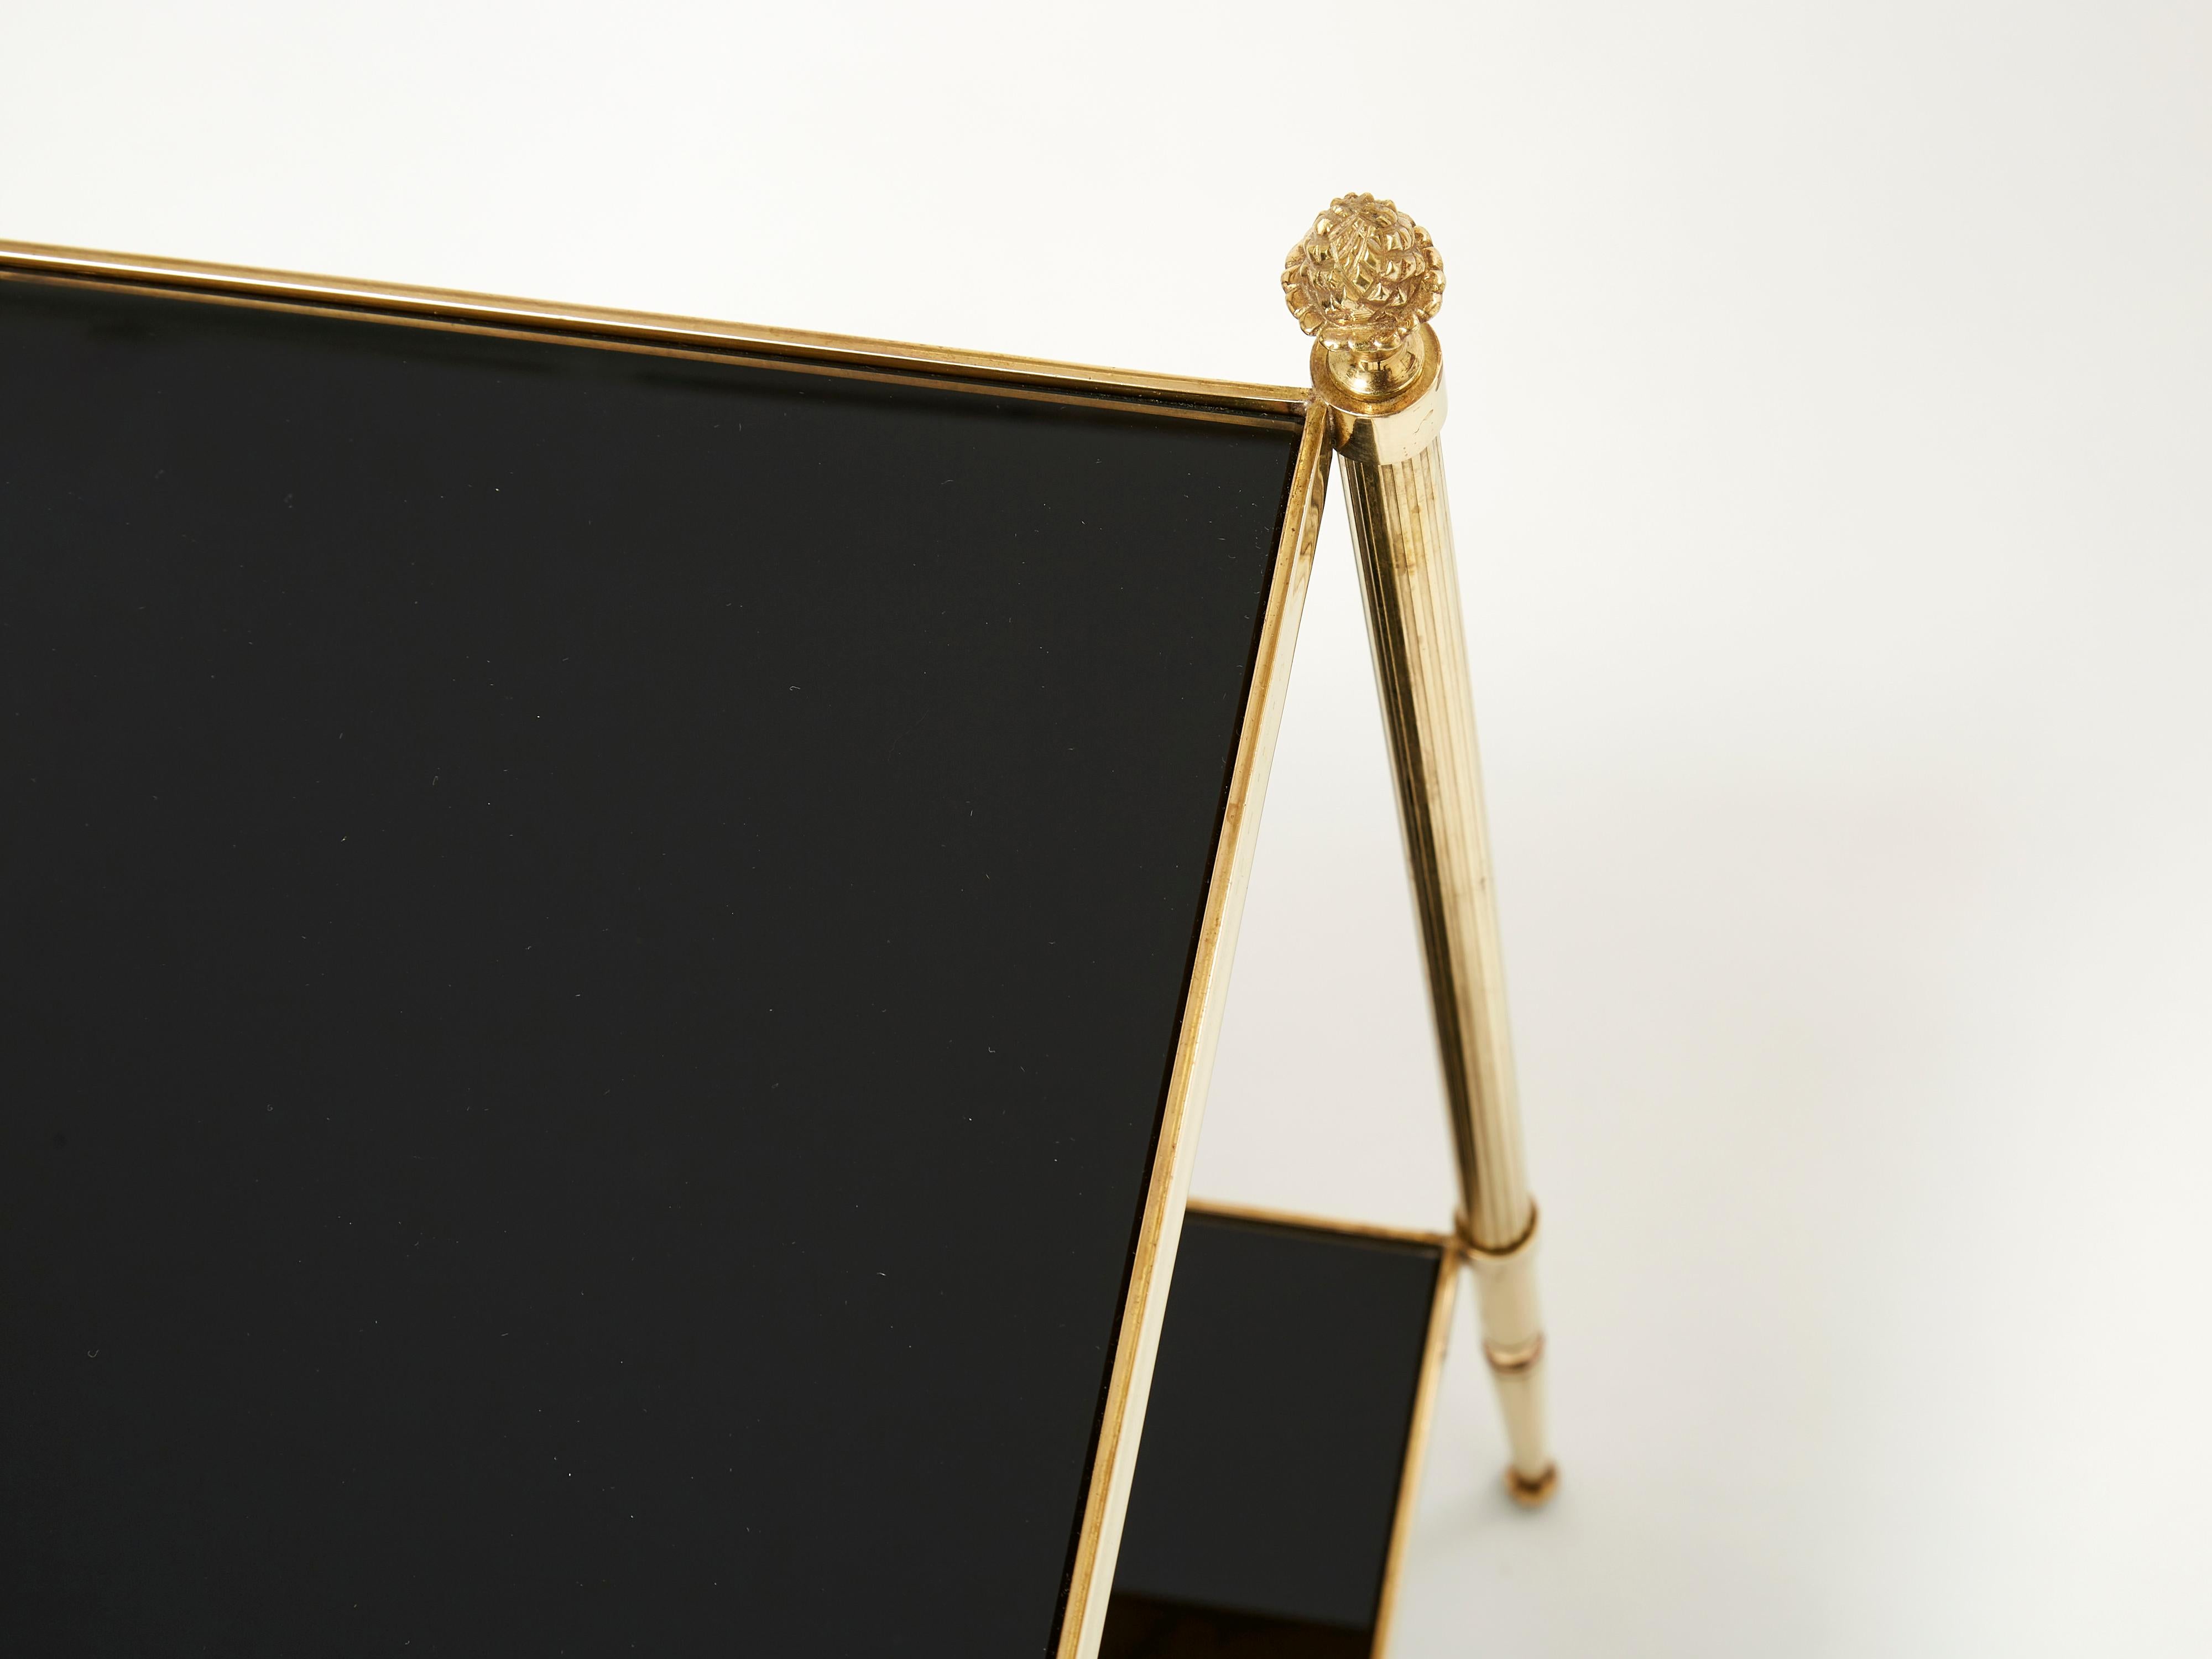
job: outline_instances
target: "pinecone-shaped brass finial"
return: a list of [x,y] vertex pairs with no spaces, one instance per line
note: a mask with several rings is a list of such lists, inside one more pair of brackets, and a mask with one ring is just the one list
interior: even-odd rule
[[1322,347],[1369,359],[1396,353],[1441,307],[1444,282],[1442,263],[1426,232],[1391,203],[1364,193],[1342,196],[1333,201],[1286,258],[1282,279],[1286,303],[1305,333],[1316,336]]

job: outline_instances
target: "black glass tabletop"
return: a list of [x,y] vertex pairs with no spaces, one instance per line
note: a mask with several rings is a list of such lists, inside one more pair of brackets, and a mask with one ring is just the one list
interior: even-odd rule
[[926,382],[36,282],[0,282],[0,1647],[15,1654],[1045,1653],[1058,1631],[1300,438],[1297,423]]
[[1455,1263],[1441,1243],[1192,1209],[1185,1223],[1101,1659],[1364,1659],[1376,1651],[1395,1550],[1401,1546],[1422,1410],[1441,1354]]

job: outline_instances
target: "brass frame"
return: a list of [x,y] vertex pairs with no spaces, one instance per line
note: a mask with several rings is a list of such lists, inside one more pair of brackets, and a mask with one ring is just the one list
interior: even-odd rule
[[1308,585],[1332,456],[1323,407],[1304,389],[1156,374],[819,333],[0,240],[0,280],[81,287],[762,367],[1298,432],[1299,441],[1183,1007],[1142,1217],[1132,1259],[1055,1638],[1055,1659],[1091,1659],[1098,1650],[1153,1367],[1269,766],[1287,692],[1289,666]]
[[1296,1228],[1316,1232],[1431,1246],[1442,1252],[1432,1300],[1370,1648],[1370,1659],[1385,1659],[1407,1546],[1413,1528],[1427,1445],[1438,1398],[1466,1250],[1463,1241],[1453,1236],[1206,1199],[1191,1199],[1186,1212]]

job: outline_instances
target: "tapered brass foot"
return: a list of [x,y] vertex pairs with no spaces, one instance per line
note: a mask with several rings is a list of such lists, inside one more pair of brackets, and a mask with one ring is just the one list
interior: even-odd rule
[[1540,1474],[1531,1480],[1509,1463],[1504,1474],[1504,1484],[1509,1495],[1516,1504],[1524,1508],[1534,1509],[1545,1505],[1555,1493],[1559,1482],[1558,1468],[1556,1462],[1547,1465]]

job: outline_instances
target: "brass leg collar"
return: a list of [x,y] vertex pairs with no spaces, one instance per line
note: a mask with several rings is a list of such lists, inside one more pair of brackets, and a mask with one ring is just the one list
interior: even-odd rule
[[1525,1372],[1532,1369],[1541,1358],[1544,1349],[1544,1337],[1540,1332],[1525,1341],[1508,1346],[1486,1341],[1484,1345],[1486,1357],[1493,1371],[1504,1375]]
[[1529,1202],[1528,1219],[1519,1237],[1502,1247],[1486,1247],[1476,1242],[1464,1210],[1455,1213],[1456,1235],[1461,1247],[1479,1272],[1487,1267],[1497,1268],[1534,1249],[1540,1223],[1540,1210],[1532,1198]]

